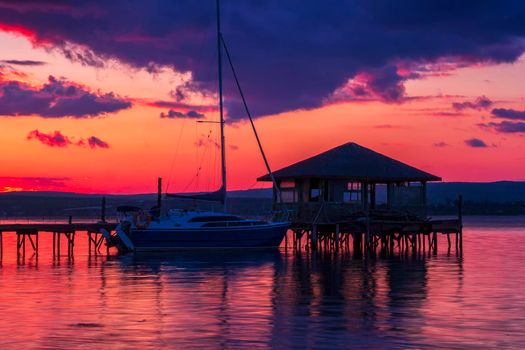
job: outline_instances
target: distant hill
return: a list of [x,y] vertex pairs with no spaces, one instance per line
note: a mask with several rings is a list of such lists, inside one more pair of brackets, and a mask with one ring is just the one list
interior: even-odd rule
[[[91,194],[82,194],[63,192],[10,192],[0,194],[0,217],[27,217],[31,216],[64,217],[71,215],[75,217],[88,217],[95,218],[99,216],[102,197],[106,197],[107,216],[114,216],[118,205],[133,205],[145,208],[151,208],[156,202],[156,194],[111,195]],[[500,181],[502,182],[480,183],[457,182],[443,183],[429,183],[428,188],[428,196],[429,212],[435,214],[446,214],[455,213],[457,196],[463,194],[465,214],[525,214],[525,182],[520,182]],[[248,190],[229,191],[228,209],[234,213],[246,215],[262,215],[270,212],[272,205],[272,189],[254,189]],[[164,206],[168,208],[181,207],[220,210],[220,205],[211,203],[197,203],[191,200],[169,199],[164,199]],[[378,197],[386,197],[385,188],[378,190]]]
[[467,182],[431,183],[428,187],[428,199],[430,204],[437,204],[455,200],[461,194],[465,200],[479,202],[496,202],[501,203],[508,202],[525,201],[525,182],[500,181],[500,182],[479,183]]
[[[464,201],[487,202],[495,202],[500,203],[521,201],[525,201],[525,182],[501,181],[497,182],[443,182],[429,183],[427,189],[428,204],[441,204],[457,200],[458,196],[462,194]],[[229,193],[231,197],[248,198],[272,198],[272,189],[258,189],[256,190],[234,191]],[[377,195],[384,197],[382,201],[386,200],[386,189]]]

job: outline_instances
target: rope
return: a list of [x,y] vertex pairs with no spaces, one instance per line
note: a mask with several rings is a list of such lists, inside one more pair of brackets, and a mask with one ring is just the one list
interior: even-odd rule
[[178,140],[173,158],[171,164],[167,183],[165,189],[165,193],[167,193],[170,185],[176,158],[177,158],[180,145],[184,128],[186,120],[187,119],[184,119],[182,125],[179,135]]
[[278,195],[279,201],[283,204],[281,193],[278,186],[272,171],[270,167],[259,137],[256,129],[243,92],[235,70],[233,64],[231,57],[223,36],[219,33],[220,41],[222,42],[233,76],[240,95],[242,99],[244,106],[246,112],[248,117],[262,156],[267,170],[272,180],[275,189]]

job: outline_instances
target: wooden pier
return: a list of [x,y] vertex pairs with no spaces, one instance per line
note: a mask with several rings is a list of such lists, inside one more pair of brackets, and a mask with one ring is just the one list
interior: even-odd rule
[[[395,221],[377,220],[366,222],[361,221],[314,224],[293,223],[291,228],[292,234],[292,247],[299,250],[303,245],[307,249],[328,251],[353,250],[355,255],[366,255],[370,253],[379,251],[384,254],[393,254],[395,250],[406,253],[419,253],[428,252],[437,253],[438,245],[438,235],[447,236],[448,253],[451,252],[453,241],[455,245],[455,251],[458,255],[462,255],[462,223],[460,219],[452,219],[450,220],[431,220],[418,222],[414,221]],[[288,240],[284,244],[288,248]]]
[[293,246],[298,247],[304,238],[306,248],[323,249],[349,247],[351,241],[355,252],[369,252],[381,247],[382,251],[393,251],[395,247],[405,251],[411,250],[415,251],[426,250],[427,241],[429,250],[437,250],[438,233],[447,235],[449,251],[451,247],[451,234],[455,237],[456,250],[461,253],[462,241],[461,195],[458,199],[458,218],[451,220],[431,220],[427,214],[427,182],[442,181],[439,177],[352,142],[349,142],[262,176],[257,181],[271,181],[273,185],[273,206],[277,219],[290,221],[293,234]]
[[70,219],[70,223],[40,223],[18,224],[0,224],[0,259],[2,258],[4,249],[3,240],[4,234],[11,233],[16,234],[17,238],[17,261],[25,260],[26,253],[38,257],[39,251],[39,236],[43,234],[52,234],[53,246],[53,258],[59,258],[62,253],[61,248],[66,249],[68,259],[73,259],[75,240],[76,235],[83,233],[87,233],[88,243],[88,254],[98,255],[105,239],[102,233],[103,229],[110,233],[115,230],[117,224],[105,222],[91,223],[72,223]]

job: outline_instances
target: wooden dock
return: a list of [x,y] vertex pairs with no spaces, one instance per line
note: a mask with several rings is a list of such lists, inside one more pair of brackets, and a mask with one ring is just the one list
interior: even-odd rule
[[[437,253],[438,245],[438,235],[446,235],[449,254],[452,247],[452,239],[454,240],[456,253],[461,256],[463,247],[463,232],[462,197],[460,194],[457,201],[458,209],[457,217],[452,219],[423,219],[419,216],[390,210],[366,210],[343,215],[328,215],[322,202],[316,213],[303,216],[297,215],[291,218],[292,244],[294,248],[305,247],[314,250],[320,249],[337,251],[341,249],[348,249],[352,246],[355,254],[365,254],[379,250],[383,253],[393,254],[394,250],[407,253],[411,250],[413,253],[430,252]],[[288,246],[288,236],[284,245]]]
[[353,251],[357,255],[375,252],[379,249],[383,253],[393,253],[396,248],[401,252],[437,252],[438,235],[446,236],[449,253],[452,247],[452,240],[455,244],[455,249],[458,254],[462,254],[462,220],[460,218],[447,220],[406,221],[384,220],[345,221],[330,223],[306,223],[296,222],[292,223],[292,243],[294,248],[304,247],[314,250],[332,250],[349,249],[353,246]]
[[31,253],[38,257],[39,251],[39,236],[43,234],[52,234],[53,244],[53,258],[61,257],[61,242],[65,241],[68,260],[73,257],[75,241],[75,236],[80,233],[86,233],[88,238],[88,253],[96,255],[100,253],[101,248],[105,238],[102,232],[104,230],[110,233],[115,230],[117,224],[108,222],[86,223],[72,223],[70,218],[70,223],[54,223],[0,224],[0,259],[2,258],[4,249],[3,240],[4,234],[11,233],[16,234],[17,238],[17,258],[19,261],[25,259],[26,253]]

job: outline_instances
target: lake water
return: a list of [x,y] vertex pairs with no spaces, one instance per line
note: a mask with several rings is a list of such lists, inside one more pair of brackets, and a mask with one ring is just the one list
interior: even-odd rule
[[0,275],[0,349],[83,349],[106,348],[118,349],[197,348],[372,348],[376,349],[409,348],[525,348],[525,217],[480,218],[466,218],[463,257],[447,253],[445,236],[440,235],[437,255],[380,257],[367,259],[354,259],[351,254],[312,254],[304,250],[297,254],[292,251],[200,253],[179,253],[168,256],[87,257],[87,235],[77,234],[74,261],[68,261],[67,256],[53,262],[51,250],[51,235],[41,234],[39,259],[26,257],[24,264],[17,264],[15,234],[4,234],[4,251]]

